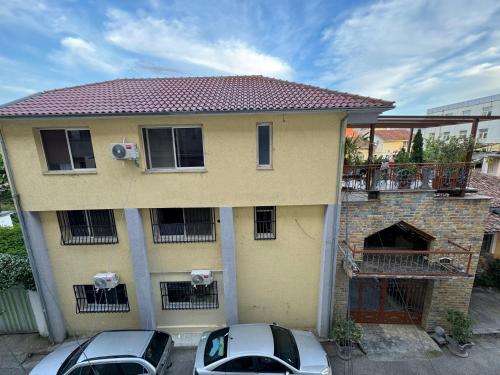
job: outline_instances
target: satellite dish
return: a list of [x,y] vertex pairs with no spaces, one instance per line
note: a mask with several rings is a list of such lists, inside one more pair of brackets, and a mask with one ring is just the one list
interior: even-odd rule
[[117,159],[123,159],[126,155],[126,151],[125,147],[121,144],[115,144],[112,148],[112,152],[113,156]]

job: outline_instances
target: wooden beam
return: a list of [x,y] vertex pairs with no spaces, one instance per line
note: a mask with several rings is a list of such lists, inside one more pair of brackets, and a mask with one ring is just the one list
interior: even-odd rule
[[410,133],[410,135],[408,143],[408,147],[407,152],[411,152],[412,141],[413,137],[414,128],[411,128]]

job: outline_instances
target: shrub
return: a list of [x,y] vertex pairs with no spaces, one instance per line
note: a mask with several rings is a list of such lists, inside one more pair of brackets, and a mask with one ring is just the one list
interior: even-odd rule
[[361,339],[363,335],[363,331],[361,326],[350,319],[348,320],[342,317],[337,316],[334,323],[332,328],[331,335],[334,339],[337,344],[341,346],[346,346],[352,343],[358,343]]
[[424,159],[429,162],[446,163],[451,163],[464,162],[469,149],[474,140],[470,138],[466,139],[458,137],[451,137],[446,140],[442,138],[430,138],[426,140],[424,155]]
[[7,227],[0,227],[0,253],[15,255],[26,255],[26,251],[22,235],[21,229],[19,225],[15,225],[11,228]]
[[485,271],[481,273],[476,276],[475,285],[478,286],[491,287],[495,287],[500,289],[500,259],[494,259],[488,261]]
[[35,285],[30,265],[27,256],[6,254],[0,254],[0,290],[4,290],[22,284],[26,289],[35,290]]
[[472,337],[471,320],[469,316],[460,311],[451,309],[447,311],[447,320],[450,325],[450,332],[452,337],[460,344],[464,344],[469,342]]

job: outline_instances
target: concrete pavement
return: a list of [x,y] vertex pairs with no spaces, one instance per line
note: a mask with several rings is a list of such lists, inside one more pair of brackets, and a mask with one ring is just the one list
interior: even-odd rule
[[500,290],[492,288],[487,288],[478,287],[473,288],[470,306],[469,309],[469,313],[472,320],[472,326],[474,334],[483,334],[500,333]]

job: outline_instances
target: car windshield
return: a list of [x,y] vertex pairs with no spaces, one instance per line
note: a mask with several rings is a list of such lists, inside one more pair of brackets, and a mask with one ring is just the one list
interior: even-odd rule
[[161,358],[168,341],[169,335],[163,332],[156,331],[153,335],[144,353],[143,358],[150,363],[156,368]]
[[227,356],[227,348],[228,342],[229,328],[225,328],[212,332],[209,336],[206,343],[204,355],[204,362],[205,366],[215,362]]
[[271,325],[271,329],[273,337],[274,343],[274,355],[292,366],[298,370],[300,366],[300,360],[297,346],[295,340],[291,331],[282,327]]
[[88,341],[81,343],[79,343],[78,347],[70,354],[62,364],[57,373],[57,375],[60,375],[64,373],[68,370],[73,366],[74,366],[81,355],[90,342],[92,340],[88,340]]

